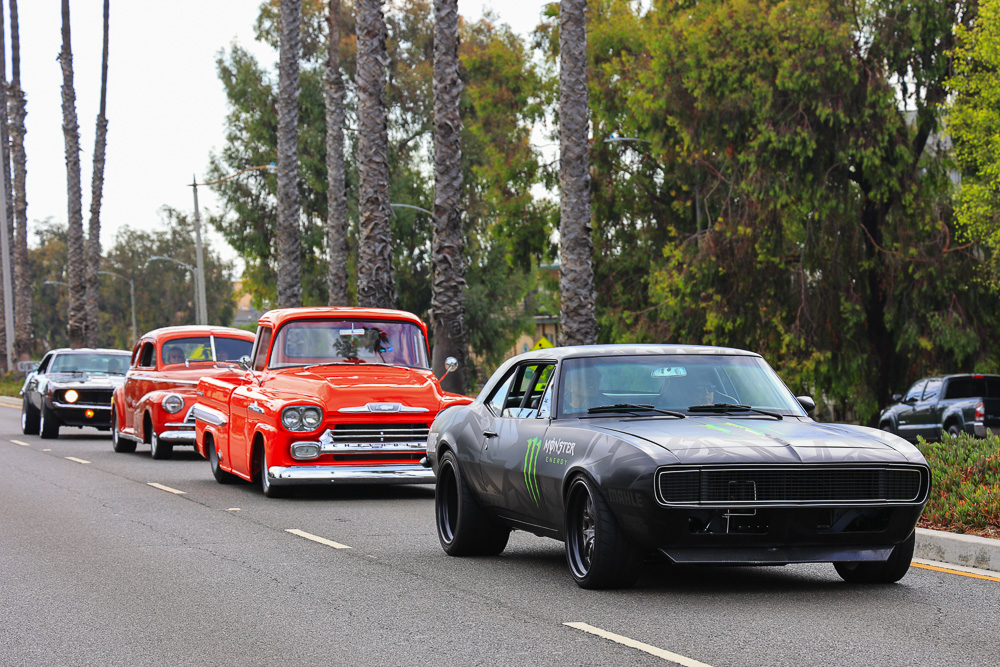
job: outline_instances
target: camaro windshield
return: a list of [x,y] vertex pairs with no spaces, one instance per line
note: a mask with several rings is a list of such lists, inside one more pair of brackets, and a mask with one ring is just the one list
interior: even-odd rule
[[385,364],[424,368],[429,368],[426,340],[421,329],[412,323],[395,321],[300,320],[287,323],[279,331],[273,345],[268,366],[272,368],[329,364]]
[[[588,415],[593,408],[623,404],[650,406],[656,409],[699,414],[726,413],[726,405],[745,406],[787,415],[804,415],[803,411],[794,397],[763,359],[751,356],[727,355],[638,355],[565,359],[562,366],[560,414],[565,417]],[[609,414],[606,408],[597,414]]]
[[110,354],[94,353],[92,354],[65,354],[56,356],[48,369],[48,373],[69,373],[123,375],[128,368],[129,358],[127,354]]

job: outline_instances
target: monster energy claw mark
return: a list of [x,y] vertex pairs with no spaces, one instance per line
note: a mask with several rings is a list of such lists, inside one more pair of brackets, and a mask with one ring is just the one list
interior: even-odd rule
[[537,461],[539,453],[541,449],[541,440],[537,438],[532,438],[527,441],[528,447],[525,458],[525,466],[524,470],[526,489],[537,506],[540,502],[540,496],[537,481]]

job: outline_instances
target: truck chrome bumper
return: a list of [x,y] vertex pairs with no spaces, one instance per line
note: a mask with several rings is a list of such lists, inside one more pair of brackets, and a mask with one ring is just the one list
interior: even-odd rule
[[436,481],[434,471],[418,465],[353,466],[349,465],[303,465],[290,467],[272,466],[267,469],[270,483],[277,486],[331,482],[341,484],[432,484]]

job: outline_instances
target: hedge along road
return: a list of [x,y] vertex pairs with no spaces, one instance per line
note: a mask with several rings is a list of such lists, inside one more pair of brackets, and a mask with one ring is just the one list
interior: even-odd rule
[[152,461],[145,446],[133,454],[113,454],[107,434],[64,428],[58,441],[20,434],[18,409],[0,406],[0,466],[6,478],[0,489],[4,528],[0,533],[0,664],[214,664],[290,662],[296,664],[568,664],[803,665],[995,664],[995,629],[1000,623],[1000,582],[914,567],[898,585],[870,587],[845,584],[828,564],[761,568],[696,568],[647,563],[636,589],[608,592],[584,592],[571,582],[560,543],[517,532],[501,558],[451,559],[440,550],[434,530],[432,487],[323,487],[280,500],[266,499],[250,484],[217,485],[205,460],[182,448],[172,460]]

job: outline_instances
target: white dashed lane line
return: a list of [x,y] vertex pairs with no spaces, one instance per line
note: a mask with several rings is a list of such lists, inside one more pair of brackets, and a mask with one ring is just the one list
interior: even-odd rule
[[563,625],[598,636],[663,659],[685,667],[711,667],[705,663],[647,644],[603,630],[582,622],[568,622]]
[[10,442],[17,445],[24,447],[29,447],[32,446],[28,443],[21,441],[12,439]]
[[286,529],[286,532],[336,549],[351,549],[352,547],[335,542],[306,532],[298,529]]
[[92,463],[90,461],[74,457],[68,456],[67,455],[66,459],[80,464],[88,464]]
[[173,494],[180,495],[184,495],[186,492],[179,490],[157,483],[153,482],[148,482],[147,485]]

